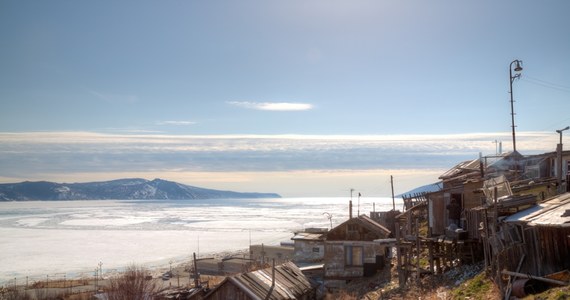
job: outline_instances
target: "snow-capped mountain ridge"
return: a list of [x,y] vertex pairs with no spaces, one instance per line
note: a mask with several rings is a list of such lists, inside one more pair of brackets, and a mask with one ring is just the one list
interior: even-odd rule
[[153,199],[157,200],[164,199],[180,200],[189,199],[255,198],[279,198],[280,196],[274,193],[242,193],[238,192],[207,189],[159,179],[155,179],[151,181],[138,178],[122,179],[100,182],[78,183],[57,183],[44,181],[34,182],[27,181],[19,183],[0,184],[0,201],[56,200],[102,200],[107,199],[126,200],[137,199],[142,200]]

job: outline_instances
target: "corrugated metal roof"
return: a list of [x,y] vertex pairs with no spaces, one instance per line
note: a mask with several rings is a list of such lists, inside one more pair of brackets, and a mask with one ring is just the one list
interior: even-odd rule
[[325,236],[325,234],[321,233],[314,233],[302,232],[298,232],[290,239],[295,240],[313,240],[315,241],[324,240]]
[[274,300],[291,299],[298,299],[312,289],[311,285],[308,279],[302,273],[298,267],[293,262],[289,262],[275,267],[275,284],[273,290],[271,290],[272,280],[272,268],[268,268],[238,275],[234,277],[230,277],[228,281],[233,283],[247,294],[254,295],[263,300],[271,292],[270,299]]
[[476,160],[471,160],[462,162],[458,164],[440,176],[439,179],[445,180],[456,176],[466,171],[469,173],[472,172],[479,171],[479,166],[480,162],[479,159],[474,159]]
[[570,227],[570,193],[565,193],[549,200],[512,215],[505,219],[505,222],[523,222],[530,225],[539,226],[564,227]]

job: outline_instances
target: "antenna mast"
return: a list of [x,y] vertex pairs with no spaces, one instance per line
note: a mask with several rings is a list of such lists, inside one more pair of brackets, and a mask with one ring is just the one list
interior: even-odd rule
[[392,197],[393,207],[393,211],[395,211],[395,203],[394,192],[393,181],[393,177],[391,174],[390,178],[391,180],[391,187]]

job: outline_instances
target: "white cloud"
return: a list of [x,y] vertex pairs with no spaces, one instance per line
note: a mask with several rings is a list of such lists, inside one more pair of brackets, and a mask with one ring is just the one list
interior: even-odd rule
[[163,125],[185,126],[192,125],[196,124],[196,122],[190,121],[160,121],[155,124],[162,126]]
[[304,111],[313,109],[314,106],[312,104],[304,103],[279,102],[264,102],[230,101],[229,104],[249,109],[268,111]]

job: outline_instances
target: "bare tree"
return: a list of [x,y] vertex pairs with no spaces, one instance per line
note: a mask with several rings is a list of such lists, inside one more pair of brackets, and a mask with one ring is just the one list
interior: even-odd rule
[[154,294],[158,291],[158,287],[155,282],[155,281],[147,279],[148,270],[141,266],[132,265],[127,267],[124,273],[118,277],[109,280],[108,288],[106,289],[108,298],[110,300],[144,300],[153,299]]

